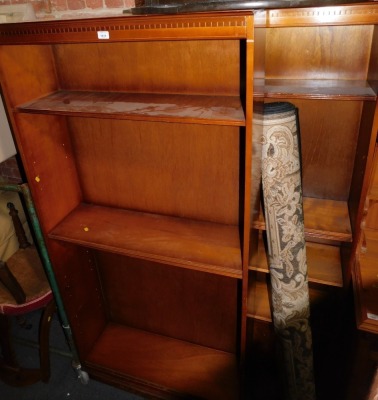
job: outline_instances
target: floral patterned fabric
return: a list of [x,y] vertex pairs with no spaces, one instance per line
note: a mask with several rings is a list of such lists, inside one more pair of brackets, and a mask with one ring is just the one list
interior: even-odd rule
[[267,236],[269,265],[271,281],[273,320],[284,364],[285,383],[287,387],[287,398],[291,400],[315,400],[315,387],[313,375],[312,340],[311,330],[309,322],[309,298],[304,230],[299,145],[297,125],[297,109],[290,103],[267,103],[264,107],[262,148],[262,172],[263,200]]

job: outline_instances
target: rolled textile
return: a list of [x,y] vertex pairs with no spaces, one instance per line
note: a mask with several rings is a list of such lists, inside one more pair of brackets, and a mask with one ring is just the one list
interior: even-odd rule
[[283,372],[287,400],[315,400],[315,387],[313,371],[312,335],[309,321],[310,313],[303,211],[300,155],[297,110],[291,103],[285,102],[265,103],[263,117],[262,158],[261,163],[262,173],[263,203],[266,227],[271,288],[273,321],[282,360]]

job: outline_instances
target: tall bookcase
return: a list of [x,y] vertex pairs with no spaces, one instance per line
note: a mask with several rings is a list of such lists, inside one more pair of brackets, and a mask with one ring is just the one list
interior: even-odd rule
[[358,240],[377,130],[378,46],[378,6],[365,5],[309,9],[285,9],[263,12],[241,11],[162,16],[134,16],[0,25],[0,84],[19,151],[22,158],[54,270],[83,368],[97,379],[156,398],[238,399],[247,385],[239,385],[256,332],[248,326],[271,321],[267,282],[268,272],[263,242],[264,222],[259,203],[258,133],[253,128],[253,114],[264,102],[289,100],[299,108],[302,149],[305,224],[312,305],[324,303],[332,320],[334,299],[348,286]]
[[167,17],[130,17],[90,20],[42,22],[37,24],[3,25],[0,29],[1,82],[19,149],[22,156],[55,273],[83,368],[93,377],[148,395],[167,398],[186,397],[213,399],[237,398],[239,391],[239,371],[246,339],[243,304],[249,237],[247,198],[250,184],[253,51],[253,16],[252,11]]

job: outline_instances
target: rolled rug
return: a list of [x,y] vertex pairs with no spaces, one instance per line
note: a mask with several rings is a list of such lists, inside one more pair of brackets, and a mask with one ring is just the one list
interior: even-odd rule
[[282,367],[287,400],[314,400],[316,396],[313,369],[312,336],[309,319],[310,313],[303,211],[300,155],[297,110],[290,102],[276,102],[264,104],[262,148],[262,173],[263,203],[266,227],[271,288],[273,321],[278,340],[279,353],[282,358]]

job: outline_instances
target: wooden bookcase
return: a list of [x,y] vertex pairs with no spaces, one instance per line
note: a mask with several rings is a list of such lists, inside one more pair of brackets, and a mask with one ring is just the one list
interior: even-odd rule
[[[255,36],[262,38],[260,46],[256,40],[256,53],[263,55],[265,62],[255,74],[255,102],[289,101],[298,107],[301,147],[303,194],[307,259],[312,307],[328,299],[328,292],[339,293],[342,300],[350,283],[355,254],[361,232],[361,223],[363,216],[363,204],[368,184],[377,132],[378,26],[378,8],[371,4],[317,8],[270,10],[255,16]],[[265,225],[261,210],[256,207],[252,212],[250,258],[249,267],[251,275],[257,278],[257,282],[250,281],[257,289],[250,288],[249,317],[263,321],[271,321],[268,294],[265,275],[268,271],[263,240]],[[335,300],[340,296],[330,295]]]
[[236,399],[243,395],[245,383],[241,385],[248,344],[254,340],[247,325],[271,320],[267,281],[268,269],[263,242],[264,220],[259,204],[258,132],[253,129],[253,111],[270,101],[290,101],[299,108],[302,149],[305,221],[311,297],[314,303],[329,301],[328,291],[341,293],[348,287],[359,236],[377,132],[378,50],[378,6],[372,4],[313,9],[225,12],[162,16],[134,16],[0,25],[0,78],[2,92],[30,186],[54,270],[83,368],[94,378],[152,397],[170,399],[177,398]]
[[[249,237],[248,196],[251,166],[253,46],[253,13],[249,11],[178,16],[132,17],[88,20],[43,22],[0,26],[0,62],[2,89],[33,195],[55,273],[83,368],[93,377],[147,395],[162,398],[183,398],[230,399],[239,397],[239,373],[246,336],[243,327],[243,280],[248,278],[247,267]],[[99,32],[107,32],[109,39],[98,39]]]

